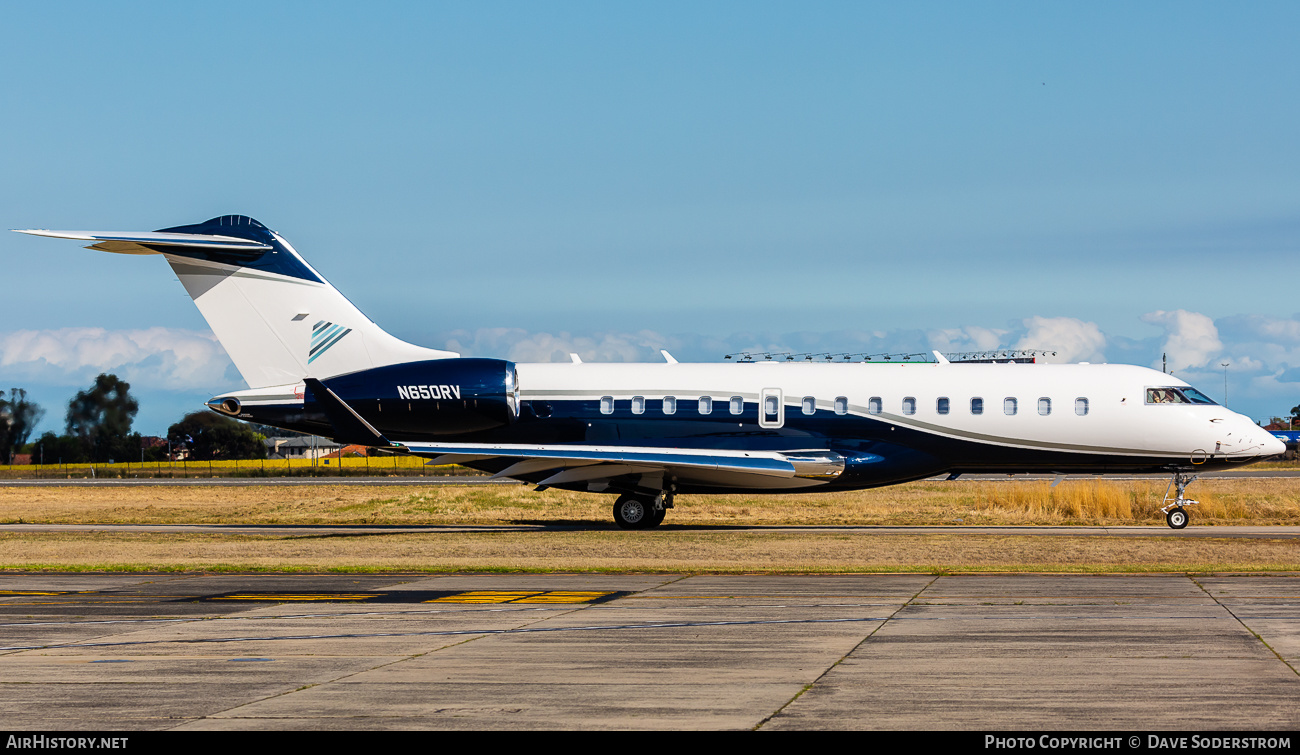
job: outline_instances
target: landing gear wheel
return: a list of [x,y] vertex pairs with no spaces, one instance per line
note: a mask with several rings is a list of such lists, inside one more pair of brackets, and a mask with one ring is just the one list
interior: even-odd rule
[[667,512],[667,508],[652,509],[652,517],[648,525],[651,528],[659,526],[665,519]]
[[616,523],[620,528],[629,530],[644,529],[651,526],[655,515],[651,503],[641,498],[629,495],[621,495],[613,506],[613,516]]
[[1187,511],[1181,507],[1175,507],[1168,511],[1166,515],[1167,524],[1171,528],[1176,530],[1185,528],[1189,522],[1189,516]]

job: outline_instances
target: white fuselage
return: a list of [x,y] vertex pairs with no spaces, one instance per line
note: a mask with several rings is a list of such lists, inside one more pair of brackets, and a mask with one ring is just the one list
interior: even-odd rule
[[[942,437],[1013,448],[1121,456],[1153,456],[1197,464],[1211,458],[1245,460],[1282,453],[1285,447],[1249,419],[1217,404],[1151,404],[1144,401],[1147,387],[1185,387],[1187,383],[1164,373],[1136,366],[1077,364],[850,363],[846,364],[760,362],[752,363],[638,364],[518,363],[521,400],[590,401],[610,396],[617,406],[630,404],[637,395],[647,400],[644,418],[668,421],[700,418],[699,398],[712,398],[712,417],[727,413],[730,398],[739,395],[747,403],[759,402],[766,393],[780,395],[780,427],[805,418],[805,397],[813,398],[814,416],[835,416],[837,399],[847,399],[847,415],[864,417]],[[676,412],[665,417],[661,402],[664,397],[676,398]],[[972,399],[983,399],[982,413],[972,412]],[[948,399],[947,413],[940,413],[939,399]]]

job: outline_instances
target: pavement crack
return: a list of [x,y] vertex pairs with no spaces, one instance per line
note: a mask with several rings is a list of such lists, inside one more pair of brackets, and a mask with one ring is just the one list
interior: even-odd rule
[[819,682],[836,667],[840,665],[852,654],[867,642],[902,611],[916,602],[918,597],[936,582],[943,574],[936,574],[924,585],[906,601],[884,619],[860,641],[827,668],[812,681],[804,686],[791,698],[753,727],[755,731],[760,729],[815,686]]
[[[282,691],[252,700],[247,700],[231,707],[186,720],[176,725],[184,725],[197,720],[206,720],[219,716],[245,718],[240,716],[231,716],[233,712],[242,708],[318,687],[338,683],[355,676],[392,666],[473,642],[492,634],[478,634],[452,643],[421,652],[408,654],[368,667],[348,672],[327,680],[305,684],[294,689]],[[591,607],[587,605],[575,605],[572,609],[550,614],[537,615],[534,620],[522,623],[512,628],[517,631],[559,616],[563,616]]]
[[1188,578],[1212,600],[1221,607],[1248,632],[1253,636],[1281,662],[1295,674],[1300,677],[1300,671],[1280,654],[1260,635],[1255,631],[1227,605],[1220,600],[1194,576],[1188,574]]

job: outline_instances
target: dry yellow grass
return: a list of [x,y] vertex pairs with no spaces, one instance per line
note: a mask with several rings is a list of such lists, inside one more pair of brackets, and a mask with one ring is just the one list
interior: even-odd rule
[[605,530],[580,532],[424,533],[347,536],[252,537],[243,535],[99,533],[23,535],[0,532],[0,569],[146,570],[459,571],[467,570],[694,572],[1049,571],[1300,571],[1300,548],[1295,541],[1151,537],[1102,538],[997,536],[954,534],[902,536],[893,535],[675,531],[627,532]]
[[328,459],[232,460],[120,462],[111,464],[103,463],[0,465],[0,479],[40,479],[75,478],[122,479],[162,477],[177,478],[220,476],[291,476],[310,473],[325,477],[339,473],[382,476],[386,473],[406,475],[456,475],[461,474],[482,475],[477,471],[454,465],[428,466],[425,458],[414,456],[356,456]]
[[[0,522],[85,523],[414,524],[483,524],[525,522],[610,522],[611,496],[553,490],[537,493],[525,486],[472,486],[386,487],[316,485],[312,486],[177,487],[0,488]],[[1052,489],[1046,481],[922,482],[864,491],[783,495],[680,496],[668,524],[871,524],[894,525],[979,524],[1146,524],[1164,526],[1159,510],[1166,485],[1159,481],[1067,481]],[[1300,479],[1199,480],[1188,491],[1202,502],[1192,513],[1194,524],[1300,524]]]
[[[1158,482],[1065,482],[1056,488],[1034,481],[978,482],[926,482],[858,492],[763,496],[681,496],[664,529],[651,532],[623,532],[610,527],[610,496],[550,490],[538,494],[523,486],[362,487],[338,486],[0,488],[0,521],[45,523],[402,524],[576,523],[594,525],[585,531],[272,536],[262,537],[232,534],[0,533],[0,568],[107,569],[359,570],[758,571],[1129,571],[1300,570],[1300,541],[1169,537],[1158,510],[1165,486]],[[1194,524],[1300,524],[1300,480],[1200,480],[1193,490],[1204,504],[1194,514]],[[897,535],[728,531],[727,525],[816,525],[820,524],[959,525],[1033,524],[1152,524],[1152,537],[993,536],[965,534],[955,525],[951,534]],[[676,529],[682,524],[718,529]]]

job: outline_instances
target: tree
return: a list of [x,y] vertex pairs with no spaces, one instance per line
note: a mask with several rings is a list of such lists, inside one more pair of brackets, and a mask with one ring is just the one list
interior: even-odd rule
[[254,432],[266,438],[277,437],[308,437],[307,433],[284,429],[268,425],[250,422],[245,424]]
[[263,436],[254,432],[247,424],[206,411],[189,413],[179,422],[171,426],[168,431],[168,439],[177,447],[183,445],[189,449],[189,458],[199,460],[242,459],[262,459],[266,457],[266,449]]
[[16,449],[20,449],[27,441],[35,427],[44,415],[44,410],[33,402],[28,401],[26,391],[19,388],[12,388],[6,400],[4,391],[0,391],[0,461],[12,464],[12,456]]
[[46,432],[35,443],[36,447],[33,451],[33,463],[55,464],[60,463],[80,463],[90,460],[78,439],[68,435],[59,436],[52,432]]
[[131,425],[139,407],[138,401],[129,395],[130,385],[112,374],[99,374],[90,390],[78,392],[69,403],[66,419],[67,434],[77,438],[87,456],[94,461],[128,460],[139,454],[139,441],[131,442]]

